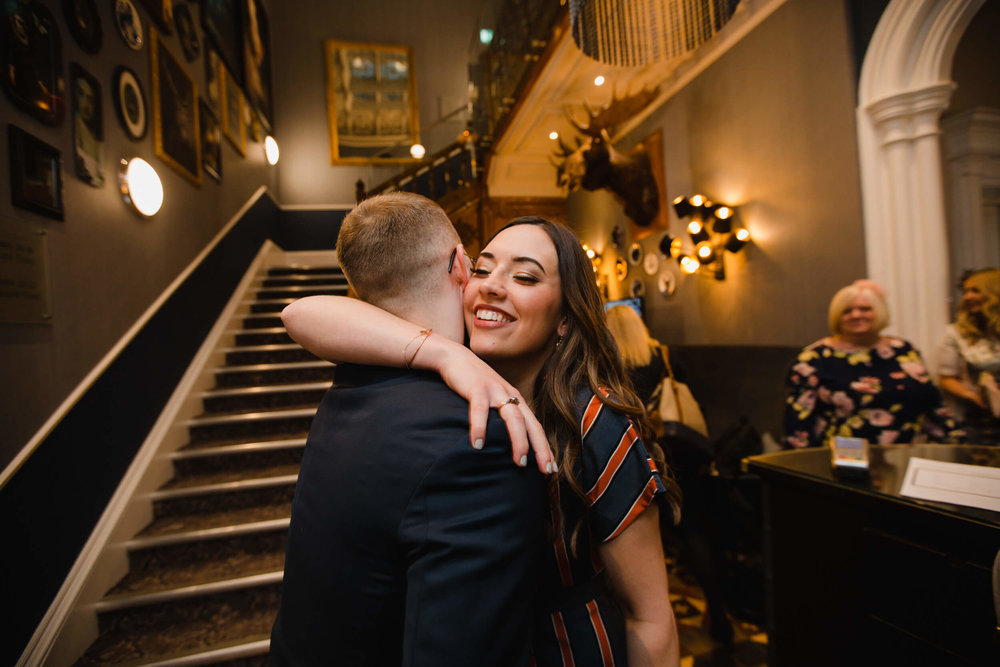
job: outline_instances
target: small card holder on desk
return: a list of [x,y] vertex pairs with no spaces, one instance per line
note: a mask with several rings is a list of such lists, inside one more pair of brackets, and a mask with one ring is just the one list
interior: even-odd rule
[[863,438],[841,437],[834,437],[831,447],[831,453],[832,463],[838,475],[845,478],[860,479],[869,476],[869,443]]

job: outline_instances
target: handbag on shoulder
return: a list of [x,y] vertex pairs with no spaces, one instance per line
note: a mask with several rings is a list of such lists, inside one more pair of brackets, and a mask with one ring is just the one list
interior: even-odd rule
[[669,353],[665,346],[661,345],[659,349],[666,369],[666,374],[660,384],[654,392],[647,407],[647,411],[656,429],[658,435],[662,435],[662,422],[674,421],[682,423],[708,437],[708,429],[701,409],[687,385],[675,379],[669,360]]

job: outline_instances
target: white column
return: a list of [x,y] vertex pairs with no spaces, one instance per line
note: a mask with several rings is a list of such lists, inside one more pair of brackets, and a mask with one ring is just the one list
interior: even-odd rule
[[868,274],[887,288],[892,323],[889,330],[913,342],[923,353],[931,370],[936,366],[936,349],[949,318],[948,305],[949,290],[948,239],[945,211],[939,119],[947,107],[955,84],[949,79],[954,50],[969,21],[985,0],[893,0],[884,12],[867,51],[860,78],[857,116],[862,198]]

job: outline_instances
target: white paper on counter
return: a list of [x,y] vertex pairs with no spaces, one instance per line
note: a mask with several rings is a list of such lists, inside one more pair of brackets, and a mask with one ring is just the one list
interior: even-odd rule
[[975,507],[1000,512],[1000,468],[938,461],[914,457],[909,462],[900,493],[905,496],[921,499]]

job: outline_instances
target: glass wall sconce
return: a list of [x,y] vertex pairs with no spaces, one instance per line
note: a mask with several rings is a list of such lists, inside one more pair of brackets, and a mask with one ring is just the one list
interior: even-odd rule
[[273,166],[278,163],[280,151],[277,143],[273,136],[267,135],[264,142],[265,155],[268,163]]
[[128,160],[122,159],[120,164],[119,181],[122,195],[125,202],[130,205],[143,216],[150,217],[156,214],[162,206],[164,195],[162,183],[154,168],[146,161],[138,157],[134,157]]
[[702,195],[697,194],[691,197],[679,196],[673,200],[674,210],[679,218],[688,220],[686,227],[694,251],[685,251],[683,240],[668,233],[660,240],[659,249],[663,255],[676,258],[682,271],[687,274],[709,273],[718,280],[725,279],[724,252],[735,253],[742,249],[751,238],[747,228],[737,225],[735,208],[723,204],[713,203]]

